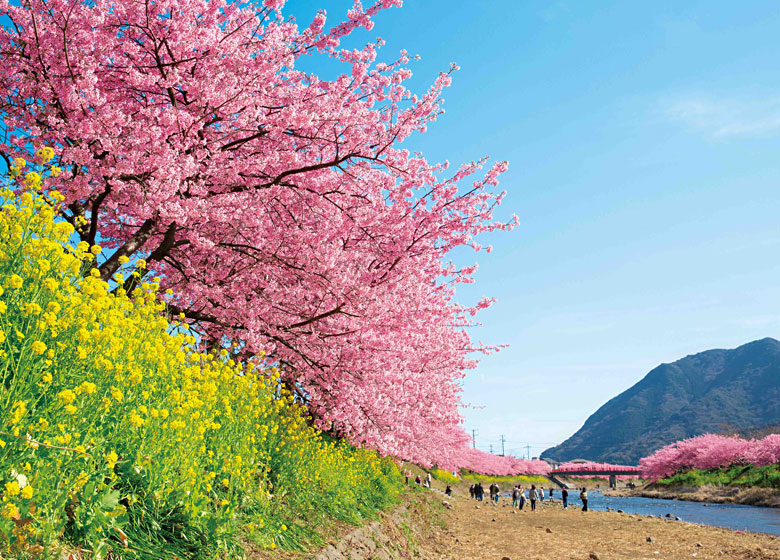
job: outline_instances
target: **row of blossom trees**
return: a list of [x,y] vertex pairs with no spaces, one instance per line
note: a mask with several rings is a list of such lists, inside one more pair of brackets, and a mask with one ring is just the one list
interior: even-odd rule
[[528,474],[545,475],[549,473],[550,469],[549,465],[545,461],[520,459],[510,456],[504,456],[494,455],[480,450],[468,448],[463,451],[460,460],[461,466],[473,472],[499,476],[522,474]]
[[736,464],[761,466],[780,463],[780,434],[771,434],[761,439],[744,439],[737,436],[725,436],[710,434],[705,434],[669,444],[653,454],[640,460],[640,467],[645,476],[654,480],[672,475],[678,472],[693,469],[711,469],[725,467]]
[[[44,145],[54,147],[62,173],[54,186],[66,195],[67,210],[62,217],[73,224],[81,241],[106,248],[96,266],[102,279],[111,280],[125,261],[148,263],[121,284],[128,291],[149,271],[159,275],[172,311],[190,323],[205,345],[232,347],[239,358],[263,353],[268,361],[279,366],[289,389],[306,405],[317,426],[389,454],[426,464],[464,464],[468,440],[460,425],[460,379],[476,364],[471,355],[492,349],[472,342],[466,330],[490,299],[466,306],[454,300],[456,285],[471,282],[475,266],[457,267],[447,255],[465,245],[481,251],[473,236],[485,232],[510,229],[515,224],[494,221],[493,212],[504,196],[493,188],[507,164],[501,161],[487,168],[484,158],[448,172],[448,164],[430,164],[423,156],[400,147],[402,140],[425,129],[442,111],[440,95],[456,66],[440,74],[426,92],[416,95],[403,85],[411,75],[407,53],[390,62],[376,62],[381,39],[358,49],[341,48],[341,40],[357,28],[371,29],[373,15],[402,1],[380,0],[365,10],[357,0],[344,21],[330,28],[322,11],[304,28],[282,15],[283,0],[240,2],[219,0],[0,0],[0,74],[2,82],[0,148],[7,163]],[[331,80],[295,68],[301,57],[326,57],[342,63],[345,72]]]
[[[606,463],[592,462],[567,462],[557,466],[555,470],[570,471],[624,471],[636,469],[636,467]],[[566,474],[565,477],[570,478],[591,478],[595,476],[599,476],[603,477],[603,475],[582,474]],[[640,474],[638,469],[636,475],[617,475],[617,480],[624,480],[637,479]]]

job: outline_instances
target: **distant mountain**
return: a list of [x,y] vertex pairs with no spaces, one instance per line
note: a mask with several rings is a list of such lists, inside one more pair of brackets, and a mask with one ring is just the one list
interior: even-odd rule
[[770,337],[729,350],[712,350],[689,356],[670,364],[662,364],[651,371],[634,386],[607,402],[588,419],[580,430],[561,444],[543,452],[541,457],[564,461],[580,458],[622,464],[637,464],[640,458],[671,442],[707,432],[713,433],[751,431],[758,426],[768,426],[780,423],[780,342]]

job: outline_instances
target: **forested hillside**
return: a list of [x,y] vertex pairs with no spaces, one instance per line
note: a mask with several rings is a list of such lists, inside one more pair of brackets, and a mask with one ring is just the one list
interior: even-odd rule
[[587,420],[581,429],[563,443],[544,452],[543,456],[563,461],[579,458],[620,463],[636,464],[642,457],[669,443],[699,434],[749,429],[780,422],[780,342],[770,337],[729,350],[717,349],[688,356],[673,363],[660,365],[651,371],[638,383],[606,403]]

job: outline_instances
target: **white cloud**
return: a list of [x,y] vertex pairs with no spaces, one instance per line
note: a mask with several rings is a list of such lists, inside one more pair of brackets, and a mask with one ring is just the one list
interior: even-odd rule
[[780,135],[780,98],[756,99],[747,101],[735,99],[720,99],[703,96],[690,96],[667,104],[664,112],[670,118],[711,139],[720,140],[750,137],[764,137]]

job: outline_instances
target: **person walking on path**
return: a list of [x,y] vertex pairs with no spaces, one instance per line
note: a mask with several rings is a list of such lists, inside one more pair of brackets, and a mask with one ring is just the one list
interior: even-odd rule
[[526,501],[525,495],[525,491],[524,487],[520,486],[519,491],[519,509],[522,511]]
[[585,487],[583,487],[580,493],[580,498],[582,502],[583,506],[581,511],[586,512],[588,511],[588,498],[587,491]]
[[432,482],[430,471],[426,476],[426,487],[430,489],[431,487],[431,480]]
[[448,484],[446,487],[445,491],[445,495],[450,496],[452,495],[452,490],[450,485]]
[[484,489],[480,482],[478,482],[475,487],[475,492],[476,498],[479,502],[483,501]]
[[537,490],[533,484],[529,492],[529,497],[531,504],[531,511],[536,511],[536,503],[539,496],[539,494]]
[[512,508],[514,509],[518,507],[519,501],[519,490],[517,485],[515,485],[512,491]]
[[550,488],[549,493],[549,501],[551,501],[552,502],[554,497],[553,496],[553,488]]
[[568,488],[564,487],[561,492],[562,499],[563,509],[567,509],[568,505]]
[[475,497],[475,486],[476,485],[472,484],[469,489],[470,496],[473,500]]
[[497,503],[498,505],[500,489],[498,485],[494,483],[494,490],[493,499],[496,505]]

